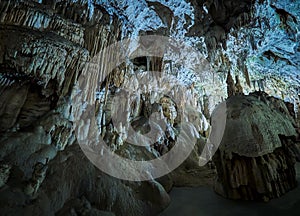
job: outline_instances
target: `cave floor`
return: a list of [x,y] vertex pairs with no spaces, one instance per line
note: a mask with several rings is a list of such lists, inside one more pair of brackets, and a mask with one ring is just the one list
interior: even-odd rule
[[276,216],[300,216],[300,163],[296,163],[296,167],[297,173],[298,187],[284,195],[283,197],[271,200],[270,202],[266,203],[246,201],[237,201],[225,199],[214,193],[213,189],[208,187],[186,188],[173,188],[170,194],[172,200],[170,206],[165,211],[160,214],[160,216],[183,216],[181,215],[190,216],[230,216],[240,215],[247,216],[265,216],[269,215]]

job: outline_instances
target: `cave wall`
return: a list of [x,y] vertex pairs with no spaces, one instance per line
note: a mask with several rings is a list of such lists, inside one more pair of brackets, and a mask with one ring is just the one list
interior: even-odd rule
[[[226,74],[238,75],[246,93],[259,89],[294,103],[297,111],[299,88],[299,44],[298,40],[299,12],[297,3],[286,4],[275,1],[208,1],[133,1],[60,1],[56,0],[34,1],[0,1],[0,164],[3,175],[0,183],[1,191],[1,207],[6,215],[19,213],[40,215],[67,214],[81,214],[136,215],[155,214],[165,208],[170,201],[167,193],[173,186],[200,185],[210,185],[215,174],[213,168],[199,167],[198,161],[204,146],[209,128],[208,120],[215,105],[226,98]],[[196,106],[199,112],[197,125],[189,126],[198,142],[189,159],[168,176],[158,180],[136,183],[119,180],[106,175],[93,166],[84,155],[77,142],[73,125],[75,111],[80,104],[73,104],[74,89],[88,62],[92,59],[105,47],[119,40],[149,32],[182,39],[197,49],[208,61],[212,69],[209,74],[200,74],[205,70],[190,71],[173,66],[185,88],[177,87],[174,92],[188,89],[183,95],[182,102]],[[150,128],[146,120],[153,112],[158,111],[167,123],[169,130],[167,134],[162,133],[155,144],[143,151],[138,148],[132,148],[125,142],[126,137],[117,134],[111,123],[113,97],[118,90],[131,87],[136,81],[135,74],[148,66],[143,62],[133,60],[129,64],[116,67],[110,76],[105,79],[95,99],[97,120],[100,134],[114,152],[129,158],[150,159],[162,155],[172,148],[176,137],[179,112],[178,105],[153,91],[142,94],[133,93],[131,103],[123,107],[129,110],[126,122],[132,122],[137,131],[146,131]],[[199,85],[198,75],[206,78],[208,85]],[[192,122],[194,117],[191,110],[187,110],[188,120]],[[153,101],[157,95],[161,97],[162,101]],[[83,130],[90,129],[85,124]]]
[[[196,127],[190,123],[189,127],[198,142],[189,160],[171,174],[156,180],[137,182],[122,181],[107,175],[95,167],[86,157],[78,144],[74,126],[74,116],[82,104],[73,102],[79,77],[86,72],[87,65],[101,50],[120,39],[124,33],[122,27],[122,18],[98,4],[92,6],[84,1],[58,1],[54,0],[42,1],[20,1],[1,1],[0,35],[0,93],[0,132],[1,200],[1,210],[4,215],[15,215],[21,212],[26,215],[69,215],[80,214],[111,215],[151,215],[156,214],[166,208],[170,201],[167,191],[170,191],[173,185],[206,185],[211,184],[210,178],[214,177],[214,169],[200,167],[198,163],[199,156],[204,145],[208,127],[207,117],[200,115]],[[157,94],[154,90],[141,94],[133,92],[131,103],[126,107],[130,112],[126,123],[132,122],[137,131],[148,130],[147,118],[154,112],[159,112],[168,126],[168,131],[161,133],[154,145],[148,146],[147,151],[131,147],[126,142],[126,136],[119,136],[111,121],[113,97],[117,90],[131,88],[133,83],[138,81],[134,75],[146,66],[134,61],[128,65],[121,65],[113,70],[111,75],[104,79],[97,94],[89,96],[95,104],[96,115],[100,134],[112,151],[130,159],[150,159],[166,153],[173,145],[177,135],[176,125],[179,118],[178,105],[159,92],[161,100],[154,102]],[[184,95],[181,102],[196,105],[199,109],[203,109],[191,87]],[[206,179],[198,179],[198,175],[210,176]],[[173,92],[183,91],[179,85]],[[89,125],[85,124],[82,129],[89,130]],[[195,115],[188,115],[189,120],[194,119]],[[157,62],[153,62],[152,70],[155,69]],[[188,175],[190,169],[195,171]],[[83,91],[89,91],[90,86]],[[150,89],[152,83],[148,83]]]
[[86,62],[102,49],[118,39],[120,35],[120,22],[116,16],[109,15],[107,11],[99,5],[91,12],[87,4],[82,1],[44,1],[42,5],[36,1],[1,1],[0,47],[1,87],[0,91],[1,127],[0,155],[1,167],[1,211],[3,215],[17,215],[21,213],[27,215],[81,214],[108,215],[138,215],[153,214],[169,203],[169,198],[164,188],[154,180],[150,182],[132,183],[116,179],[106,175],[91,164],[85,156],[77,143],[72,122],[72,110],[76,104],[70,104],[70,98],[73,87]]

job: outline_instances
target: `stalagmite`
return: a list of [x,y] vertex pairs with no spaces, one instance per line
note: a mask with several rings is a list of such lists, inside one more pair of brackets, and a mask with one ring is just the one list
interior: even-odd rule
[[[281,92],[286,100],[293,100],[299,92],[299,57],[298,30],[299,18],[297,1],[284,2],[276,1],[256,1],[210,0],[205,2],[194,0],[142,0],[138,1],[66,0],[0,0],[0,209],[1,215],[22,215],[62,216],[66,215],[153,216],[158,215],[169,206],[172,186],[212,186],[216,177],[215,191],[227,198],[266,200],[280,196],[295,186],[294,159],[300,161],[299,144],[300,136],[298,108],[298,128],[294,121],[293,107],[289,104],[287,110],[282,101],[266,96],[263,90],[277,97]],[[214,145],[205,145],[214,129],[210,124],[215,121],[210,115],[216,105],[226,97],[226,83],[228,100],[227,106],[228,124],[214,162],[210,161],[216,149]],[[250,77],[261,91],[251,95]],[[166,165],[165,159],[174,162],[178,161],[177,167]],[[293,126],[298,132],[298,138],[292,134]],[[176,210],[174,215],[189,215]],[[155,175],[163,168],[160,179]],[[252,96],[257,99],[243,100]],[[271,77],[263,82],[257,80]],[[201,209],[201,215],[208,213]],[[192,150],[183,157],[188,150]],[[148,180],[141,180],[146,176]]]
[[213,160],[216,165],[218,178],[215,184],[215,191],[219,194],[227,198],[233,199],[254,200],[268,201],[270,199],[279,197],[296,187],[297,183],[295,169],[295,156],[290,149],[297,148],[294,143],[289,143],[284,141],[279,135],[286,137],[290,137],[296,135],[292,122],[288,113],[283,114],[278,106],[276,101],[273,102],[266,97],[262,100],[258,100],[258,96],[254,94],[250,96],[238,96],[229,98],[226,103],[227,113],[226,125],[223,138],[219,148],[213,158]]
[[264,80],[265,79],[261,79],[257,81],[258,85],[259,91],[265,91]]

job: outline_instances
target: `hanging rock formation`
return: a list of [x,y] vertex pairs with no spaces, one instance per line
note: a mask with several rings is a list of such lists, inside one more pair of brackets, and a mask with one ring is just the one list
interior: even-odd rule
[[[173,180],[170,175],[156,180],[141,182],[127,182],[108,176],[92,165],[80,149],[76,138],[73,124],[75,111],[82,108],[80,103],[76,104],[72,98],[80,75],[82,75],[87,62],[97,55],[99,51],[120,39],[122,20],[98,4],[93,4],[93,10],[85,1],[61,0],[41,1],[0,1],[0,114],[0,202],[1,214],[6,215],[87,215],[137,215],[154,215],[166,208],[170,201],[167,191],[170,191],[174,183],[181,184],[177,172],[186,176],[186,182],[197,185],[209,184],[207,182],[196,179],[203,174],[198,172],[190,181],[188,169],[174,171]],[[132,63],[118,65],[109,76],[101,75],[102,82],[95,95],[87,95],[95,104],[95,115],[101,136],[113,152],[129,159],[150,160],[164,154],[170,150],[177,138],[180,114],[179,104],[174,103],[171,99],[151,88],[151,82],[155,83],[157,77],[150,77],[151,80],[144,92],[130,92],[128,100],[120,101],[121,107],[116,107],[113,98],[124,89],[129,89],[138,83],[136,73],[144,77],[143,70],[136,70],[137,67],[161,72],[162,60],[153,58],[148,64],[136,65]],[[126,141],[128,134],[123,127],[131,125],[135,132],[146,132],[149,128],[149,117],[154,113],[158,113],[158,117],[167,125],[165,130],[158,125],[156,128],[159,133],[155,143],[151,143],[145,148],[137,148]],[[204,133],[208,130],[207,121],[203,116],[194,116],[190,115],[188,121],[197,120],[196,126],[190,125],[189,127],[196,139],[200,139],[200,130]],[[114,125],[112,120],[117,108],[126,111],[128,115],[124,116],[124,124]],[[194,104],[198,97],[189,90],[182,99],[181,103]],[[197,168],[200,151],[195,150],[187,166]],[[212,179],[214,172],[212,168],[204,167],[201,171],[209,173]],[[183,89],[179,86],[171,90],[176,94]],[[81,129],[89,131],[89,124],[84,124]],[[98,64],[104,69],[106,59]],[[82,89],[88,92],[94,85]],[[203,141],[198,148],[203,148]]]
[[[4,215],[110,215],[125,216],[156,215],[168,206],[170,199],[168,192],[175,186],[190,186],[211,185],[215,176],[215,168],[213,162],[200,168],[199,161],[203,152],[211,156],[212,151],[205,146],[210,129],[209,121],[213,107],[226,97],[226,71],[232,71],[227,75],[229,112],[228,121],[233,123],[227,130],[224,142],[215,157],[219,181],[216,185],[216,191],[227,198],[266,199],[277,197],[295,187],[294,159],[300,160],[299,147],[300,134],[299,113],[293,113],[294,106],[288,103],[288,108],[279,100],[261,95],[246,96],[236,95],[248,92],[244,80],[250,86],[250,79],[262,90],[282,91],[282,96],[292,86],[289,96],[295,97],[299,81],[298,69],[299,65],[299,11],[294,1],[286,7],[278,1],[271,1],[195,0],[142,0],[138,1],[124,0],[98,1],[88,0],[2,0],[0,4],[0,212]],[[187,139],[194,138],[195,146],[187,160],[169,174],[160,178],[142,182],[131,182],[114,178],[102,172],[89,161],[78,144],[78,137],[75,133],[76,112],[82,112],[87,106],[73,99],[80,91],[86,94],[85,101],[92,101],[95,121],[82,121],[77,130],[84,135],[93,131],[104,141],[112,152],[128,159],[144,161],[155,159],[170,152],[181,135]],[[156,34],[182,39],[204,56],[200,61],[190,60],[189,51],[181,53],[180,46],[174,48],[171,55],[184,57],[189,64],[187,68],[169,59],[151,55],[131,58],[111,69],[111,74],[104,73],[110,56],[101,56],[97,59],[99,52],[116,41],[129,37]],[[93,68],[103,72],[80,83],[79,76],[92,74],[88,71]],[[267,75],[271,66],[272,79],[267,81],[265,76],[252,76],[254,71]],[[152,128],[158,133],[150,141],[144,137]],[[180,134],[182,121],[186,122],[187,133]],[[255,63],[262,59],[258,69],[249,67],[249,63]],[[278,79],[274,71],[284,74],[287,80]],[[145,147],[132,145],[132,142],[143,143]],[[164,49],[160,41],[156,41],[156,47]],[[239,80],[235,83],[232,76],[240,75]],[[152,45],[145,42],[144,47],[146,51]],[[157,85],[162,85],[163,91],[158,92]],[[266,6],[268,13],[259,13]],[[113,122],[116,116],[120,117],[120,122]],[[272,29],[281,34],[269,34]],[[291,123],[296,115],[298,123]],[[191,143],[183,143],[182,150]],[[155,124],[154,120],[158,120],[163,124]],[[298,137],[293,130],[294,126],[298,132]],[[131,132],[142,136],[132,136]],[[274,39],[265,41],[269,36]],[[190,67],[193,62],[197,67]],[[140,175],[134,170],[133,175]]]
[[[0,178],[1,202],[0,207],[2,215],[52,215],[63,212],[62,215],[148,215],[153,215],[165,208],[170,201],[167,193],[161,185],[154,180],[149,187],[149,182],[133,183],[125,182],[108,176],[92,165],[83,154],[77,142],[72,124],[72,113],[77,104],[71,104],[70,99],[73,87],[84,67],[86,62],[102,49],[117,40],[120,35],[120,20],[115,16],[110,14],[99,5],[95,5],[93,13],[84,1],[59,1],[55,0],[45,1],[41,4],[36,1],[19,1],[0,1],[0,8],[0,105]],[[111,80],[117,88],[124,82],[124,68],[120,67],[113,72],[114,76]],[[103,112],[103,107],[99,107],[99,112]],[[147,194],[137,192],[147,190]],[[151,194],[148,189],[152,188]]]

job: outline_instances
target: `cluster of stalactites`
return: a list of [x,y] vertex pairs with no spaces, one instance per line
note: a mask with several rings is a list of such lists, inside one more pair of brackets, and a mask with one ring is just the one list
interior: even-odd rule
[[239,78],[238,74],[235,78],[236,79],[235,83],[232,77],[230,72],[228,72],[226,83],[227,83],[227,91],[228,97],[235,95],[242,95],[243,93],[243,89],[239,79]]

